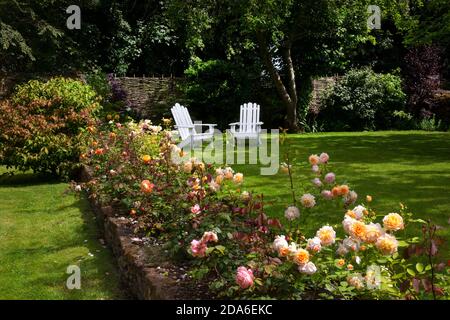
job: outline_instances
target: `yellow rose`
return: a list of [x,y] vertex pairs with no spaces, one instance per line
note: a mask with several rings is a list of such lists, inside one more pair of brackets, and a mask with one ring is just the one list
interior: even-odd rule
[[404,224],[403,219],[399,214],[395,213],[390,213],[384,217],[383,220],[383,224],[385,229],[388,230],[396,231],[404,228]]

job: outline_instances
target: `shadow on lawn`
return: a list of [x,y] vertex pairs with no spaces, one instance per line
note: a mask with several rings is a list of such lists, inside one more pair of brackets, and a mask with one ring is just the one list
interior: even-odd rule
[[43,174],[37,174],[29,172],[9,174],[8,171],[4,173],[0,174],[0,187],[4,186],[11,187],[21,187],[32,186],[42,184],[56,184],[62,182],[59,178],[55,176],[51,176]]

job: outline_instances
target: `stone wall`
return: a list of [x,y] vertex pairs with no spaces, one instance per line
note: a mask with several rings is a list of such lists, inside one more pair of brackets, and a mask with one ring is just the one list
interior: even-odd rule
[[[180,277],[180,272],[183,273],[185,269],[177,266],[169,260],[163,248],[158,242],[151,245],[143,243],[142,239],[136,238],[133,231],[134,227],[128,218],[119,215],[118,210],[107,204],[102,204],[93,198],[89,197],[90,204],[105,243],[110,247],[116,260],[121,282],[130,297],[142,300],[168,300],[191,299],[208,299],[207,291],[198,289],[192,279],[185,277]],[[79,180],[85,182],[89,181],[92,177],[91,170],[84,165],[81,170]]]
[[166,116],[170,115],[170,107],[183,96],[176,86],[182,82],[182,78],[166,77],[117,77],[116,79],[127,93],[130,104],[138,116],[142,118],[154,118],[159,117],[158,121],[162,116]]

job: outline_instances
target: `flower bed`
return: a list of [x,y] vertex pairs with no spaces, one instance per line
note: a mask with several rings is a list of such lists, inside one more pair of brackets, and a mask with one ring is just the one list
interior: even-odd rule
[[[414,299],[448,297],[448,267],[435,261],[439,242],[435,234],[436,228],[429,222],[413,218],[403,204],[396,212],[379,215],[371,205],[371,196],[358,203],[358,195],[346,184],[338,183],[336,177],[329,169],[329,156],[325,153],[308,157],[312,172],[311,191],[298,198],[292,188],[293,198],[285,213],[286,221],[269,218],[264,211],[264,196],[246,192],[243,174],[235,173],[231,167],[217,168],[186,156],[173,142],[169,131],[148,122],[121,124],[110,120],[110,123],[88,130],[92,133],[89,150],[81,156],[83,162],[93,169],[91,179],[80,185],[73,184],[75,190],[86,190],[92,201],[109,205],[128,222],[127,236],[129,241],[138,241],[143,250],[163,249],[152,252],[172,266],[181,265],[186,272],[182,279],[200,286],[204,296],[223,298],[333,299]],[[303,233],[302,221],[311,211],[322,207],[326,211],[328,206],[342,207],[343,225],[318,225],[315,237]],[[423,225],[424,239],[402,237],[402,230],[415,223]],[[292,178],[289,157],[280,169]],[[182,157],[182,162],[174,161]]]

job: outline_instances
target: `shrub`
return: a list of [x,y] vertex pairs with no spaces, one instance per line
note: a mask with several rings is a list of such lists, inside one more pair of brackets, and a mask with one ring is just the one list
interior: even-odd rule
[[435,46],[431,45],[417,47],[411,48],[405,57],[406,85],[406,91],[408,94],[408,106],[412,113],[419,117],[425,111],[430,111],[434,105],[434,92],[440,87],[440,75],[442,68],[442,50]]
[[101,100],[102,109],[101,116],[106,117],[109,121],[109,118],[131,115],[131,104],[128,98],[128,95],[117,79],[111,74],[106,74],[95,69],[93,72],[89,73],[85,76],[86,83],[93,88]]
[[9,167],[14,167],[20,170],[26,170],[31,169],[36,172],[47,172],[63,174],[67,173],[78,160],[84,143],[83,135],[86,127],[92,124],[95,113],[100,109],[95,92],[88,86],[79,81],[65,78],[54,78],[46,82],[34,80],[17,87],[10,101],[0,105],[0,162]]
[[375,73],[369,68],[351,70],[339,81],[325,92],[321,102],[322,107],[317,121],[324,123],[326,130],[335,131],[351,131],[366,130],[387,129],[392,127],[392,115],[395,110],[403,110],[406,97],[401,88],[402,84],[400,77],[392,74],[379,74]]
[[441,124],[442,124],[441,120],[436,120],[436,118],[433,114],[432,116],[426,117],[419,121],[417,127],[419,128],[418,129],[426,131],[437,131],[441,129]]
[[415,120],[412,114],[406,112],[402,110],[398,111],[397,110],[392,113],[392,127],[396,129],[403,130],[408,130],[415,129],[416,125],[415,124]]

